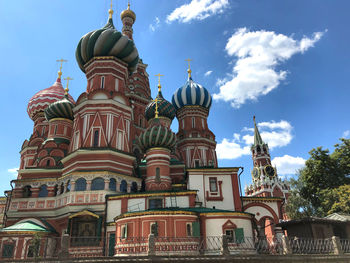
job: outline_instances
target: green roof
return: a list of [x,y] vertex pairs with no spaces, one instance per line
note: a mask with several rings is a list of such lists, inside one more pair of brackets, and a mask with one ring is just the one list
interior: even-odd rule
[[13,225],[2,229],[1,232],[18,232],[26,231],[41,232],[52,232],[52,231],[42,226],[31,221],[24,221],[26,222],[17,223]]

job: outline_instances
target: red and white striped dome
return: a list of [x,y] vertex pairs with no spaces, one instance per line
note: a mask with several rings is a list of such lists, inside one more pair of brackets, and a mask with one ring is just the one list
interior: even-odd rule
[[[35,94],[30,100],[28,104],[27,111],[29,117],[33,120],[34,117],[37,113],[42,112],[52,103],[62,99],[64,98],[65,91],[61,83],[61,79],[57,78],[56,82],[50,87],[40,91]],[[74,99],[69,95],[69,100],[74,103]]]

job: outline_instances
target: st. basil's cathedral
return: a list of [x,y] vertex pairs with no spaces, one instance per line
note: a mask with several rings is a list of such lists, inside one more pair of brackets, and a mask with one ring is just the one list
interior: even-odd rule
[[[243,167],[218,167],[215,136],[208,126],[207,120],[212,103],[212,97],[206,88],[194,81],[189,67],[188,77],[183,86],[174,92],[171,101],[163,97],[159,80],[157,96],[152,100],[146,64],[141,60],[133,39],[133,26],[137,15],[129,7],[121,13],[122,31],[118,32],[113,23],[113,10],[109,9],[109,19],[104,27],[85,34],[78,43],[76,50],[76,59],[80,69],[86,74],[87,87],[75,101],[68,93],[68,77],[66,89],[62,84],[62,62],[58,77],[51,87],[39,91],[29,100],[27,112],[33,123],[33,132],[30,138],[24,141],[20,153],[20,166],[16,180],[11,181],[12,190],[6,191],[6,198],[2,198],[4,228],[0,232],[0,258],[26,259],[33,256],[31,240],[38,234],[46,237],[46,243],[40,244],[39,255],[47,257],[59,252],[64,244],[58,240],[69,235],[68,251],[71,256],[78,257],[82,255],[105,256],[131,255],[136,251],[142,252],[144,248],[141,243],[125,242],[129,238],[146,238],[150,236],[168,238],[182,238],[218,236],[227,235],[233,242],[242,243],[246,240],[265,236],[270,237],[281,235],[283,230],[275,225],[286,218],[284,206],[287,200],[289,188],[278,176],[276,169],[272,165],[268,146],[261,137],[254,118],[254,143],[251,148],[254,167],[252,171],[253,184],[245,188],[245,197],[241,191],[240,178]],[[176,116],[178,123],[178,132],[173,132],[170,126]]]

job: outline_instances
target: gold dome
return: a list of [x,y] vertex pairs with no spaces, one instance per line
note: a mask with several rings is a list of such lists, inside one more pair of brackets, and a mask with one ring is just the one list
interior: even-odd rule
[[128,3],[128,8],[121,13],[121,19],[123,19],[125,17],[129,17],[133,18],[134,22],[136,19],[136,15],[130,8],[130,3]]

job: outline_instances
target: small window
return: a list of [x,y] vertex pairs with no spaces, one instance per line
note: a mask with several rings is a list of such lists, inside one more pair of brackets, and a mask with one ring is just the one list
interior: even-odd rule
[[2,258],[13,258],[14,250],[14,244],[3,244],[2,254]]
[[211,178],[209,179],[210,187],[210,192],[216,192],[218,191],[217,186],[217,178]]
[[99,130],[95,130],[94,133],[93,143],[93,147],[98,147],[99,143]]
[[119,81],[116,77],[115,82],[115,91],[119,91]]
[[103,75],[101,78],[101,89],[104,89],[105,78]]
[[49,158],[46,162],[46,166],[50,166],[50,160]]
[[136,182],[132,182],[131,187],[131,192],[135,192],[133,193],[137,192],[138,188],[137,183]]
[[151,224],[151,234],[153,234],[156,238],[158,235],[158,224],[159,223],[155,222]]
[[46,126],[45,125],[42,129],[42,134],[40,135],[44,136],[45,132],[45,130]]
[[185,128],[185,119],[182,119],[182,128]]
[[104,179],[99,177],[100,178],[96,178],[92,180],[91,189],[92,190],[104,190]]
[[260,154],[261,153],[261,149],[260,146],[257,146],[257,153]]
[[94,88],[93,87],[93,79],[91,79],[90,84],[90,89]]
[[155,180],[157,183],[160,183],[161,179],[160,181],[160,168],[158,167],[156,167],[156,171]]
[[39,192],[38,197],[47,197],[48,195],[47,185],[42,185],[40,188]]
[[54,187],[54,196],[57,196],[58,189],[58,185],[56,184]]
[[66,192],[69,192],[71,189],[71,184],[69,179],[66,185]]
[[200,167],[200,163],[199,160],[195,160],[195,168],[199,168]]
[[192,128],[195,128],[195,117],[192,117]]
[[28,185],[24,187],[23,190],[23,196],[24,198],[29,197],[31,197],[32,193],[31,188],[32,187]]
[[128,234],[128,225],[126,224],[122,226],[121,227],[121,238],[123,239],[127,238]]
[[202,128],[205,129],[204,118],[202,118]]
[[161,199],[149,199],[149,209],[155,209],[162,208],[163,206],[163,200]]
[[54,131],[54,135],[58,134],[57,133],[57,125],[55,125]]
[[86,189],[86,180],[84,178],[80,178],[76,180],[75,189],[75,191],[85,191]]
[[235,238],[234,231],[233,229],[226,229],[225,232],[226,237],[227,235],[228,242],[234,242]]
[[62,181],[60,188],[60,194],[63,194],[64,192],[64,184]]
[[127,182],[124,180],[122,180],[120,186],[120,192],[127,192]]
[[111,177],[109,184],[109,190],[114,191],[116,191],[116,179],[112,178]]
[[192,224],[188,223],[186,225],[186,230],[187,236],[192,236]]

